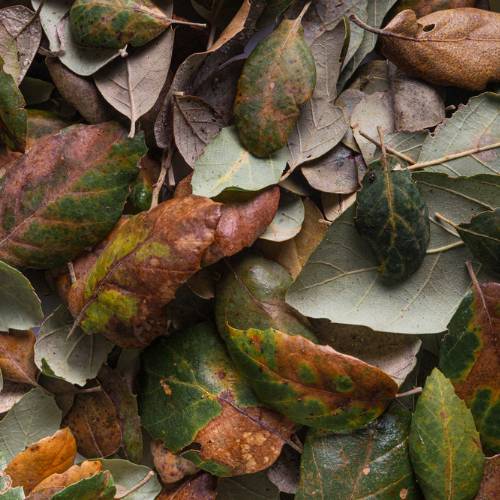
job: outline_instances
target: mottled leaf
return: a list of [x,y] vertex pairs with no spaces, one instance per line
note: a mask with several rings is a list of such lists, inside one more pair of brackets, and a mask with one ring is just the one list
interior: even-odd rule
[[232,500],[236,499],[241,500],[279,500],[280,496],[280,491],[270,481],[264,472],[260,472],[255,474],[219,479],[217,485],[217,500]]
[[241,142],[248,151],[259,157],[266,157],[285,146],[288,138],[300,114],[300,106],[311,98],[316,81],[316,74],[313,56],[303,37],[303,30],[301,26],[301,16],[294,20],[285,19],[271,35],[257,46],[245,63],[238,84],[238,90],[234,107],[235,122]]
[[500,273],[500,210],[498,207],[496,210],[483,212],[473,217],[469,223],[462,223],[456,228],[461,237],[474,256],[484,265],[493,272]]
[[269,158],[262,159],[254,156],[243,148],[240,143],[236,131],[233,127],[226,127],[212,140],[195,163],[193,179],[192,178],[193,193],[200,196],[214,197],[226,190],[234,190],[257,191],[271,185],[278,183],[288,160],[288,152],[285,147]]
[[273,220],[259,238],[270,241],[281,242],[289,240],[295,236],[300,232],[304,219],[304,205],[300,197],[286,191],[281,194],[278,210]]
[[37,369],[34,363],[34,351],[35,335],[31,330],[24,332],[17,332],[14,334],[4,333],[0,333],[0,365],[2,377],[15,382],[33,385],[37,385],[36,379],[37,377]]
[[[105,237],[120,217],[129,189],[129,184],[138,174],[138,162],[146,151],[142,134],[133,139],[125,139],[123,129],[113,122],[90,126],[76,125],[39,140],[26,154],[10,167],[0,187],[0,257],[16,266],[42,268],[49,268],[64,264]],[[29,166],[36,165],[34,172]]]
[[23,274],[0,260],[0,331],[6,332],[10,329],[22,330],[26,330],[39,325],[43,319],[43,313],[41,307],[41,302],[29,281]]
[[266,405],[282,413],[295,422],[312,427],[338,432],[348,432],[366,425],[382,413],[397,391],[397,385],[390,377],[380,370],[357,359],[337,352],[330,347],[318,345],[298,335],[294,336],[272,329],[264,330],[250,329],[245,331],[232,328],[229,317],[228,333],[224,335],[231,357],[261,401]]
[[112,500],[115,498],[116,490],[112,475],[108,471],[104,471],[96,474],[88,478],[83,479],[67,487],[53,496],[51,500]]
[[169,451],[165,446],[161,440],[151,441],[150,451],[152,455],[155,469],[159,475],[162,483],[167,484],[175,483],[187,477],[197,473],[199,470],[192,462],[184,458]]
[[489,458],[486,457],[483,477],[480,489],[475,500],[489,500],[495,497],[499,490],[500,486],[500,454]]
[[472,499],[478,491],[483,473],[484,457],[472,416],[462,400],[456,396],[452,384],[436,367],[427,379],[423,391],[418,400],[415,412],[412,419],[409,441],[412,465],[419,484],[426,498],[445,499]]
[[444,337],[439,354],[439,366],[444,375],[450,379],[458,396],[463,399],[471,411],[485,447],[497,453],[500,451],[500,434],[498,427],[500,412],[500,375],[498,368],[500,357],[497,344],[500,325],[500,284],[494,282],[474,285],[473,290],[468,292],[454,314],[448,326],[448,334]]
[[301,477],[299,489],[295,499],[304,500],[312,498],[344,500],[358,500],[369,498],[380,500],[392,500],[396,499],[415,500],[420,497],[413,475],[408,448],[408,436],[410,429],[411,413],[394,403],[382,417],[367,428],[345,436],[333,434],[328,435],[312,430],[308,431],[301,463]]

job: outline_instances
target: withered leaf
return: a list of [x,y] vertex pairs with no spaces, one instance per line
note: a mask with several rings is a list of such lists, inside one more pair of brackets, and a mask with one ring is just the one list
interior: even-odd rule
[[217,494],[216,489],[216,482],[214,477],[207,473],[203,473],[195,477],[186,481],[173,491],[165,491],[158,496],[156,500],[215,500]]
[[417,17],[422,17],[435,11],[449,9],[468,7],[474,7],[478,0],[400,0],[397,4],[395,11],[398,12],[408,9],[415,11]]
[[68,500],[81,499],[104,500],[112,500],[116,498],[117,490],[114,483],[114,479],[112,475],[109,471],[105,470],[83,479],[68,486],[55,494],[52,498],[52,500]]
[[151,441],[151,452],[153,459],[155,468],[160,476],[162,482],[166,484],[174,483],[181,480],[186,476],[194,474],[199,470],[192,462],[184,458],[169,451],[160,440]]
[[139,160],[146,151],[142,135],[126,140],[124,130],[112,121],[98,125],[76,125],[41,139],[22,157],[10,167],[0,187],[0,258],[16,266],[42,268],[51,268],[65,263],[105,237],[120,217],[129,189],[129,184],[137,176]]
[[3,377],[14,382],[36,385],[37,368],[34,363],[34,351],[35,335],[31,330],[26,332],[17,332],[12,334],[6,333],[0,333],[0,368]]
[[485,462],[483,477],[480,488],[476,497],[476,500],[489,500],[495,497],[500,488],[500,455],[496,455],[486,459]]

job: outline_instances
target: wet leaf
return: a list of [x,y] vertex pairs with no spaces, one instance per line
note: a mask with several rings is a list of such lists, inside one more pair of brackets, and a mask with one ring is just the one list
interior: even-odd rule
[[486,457],[483,477],[479,491],[476,497],[476,500],[488,500],[494,497],[497,493],[500,486],[500,455],[496,455],[487,459]]
[[119,49],[128,44],[134,47],[142,46],[157,37],[170,25],[170,21],[162,11],[152,2],[148,0],[76,0],[72,5],[70,12],[71,31],[79,45],[90,47]]
[[268,241],[281,242],[290,240],[300,232],[304,219],[304,205],[300,197],[291,193],[283,192],[280,197],[280,202],[277,213],[274,218],[260,238]]
[[65,471],[73,464],[76,454],[76,442],[71,432],[67,427],[58,431],[50,437],[45,437],[30,445],[11,459],[5,469],[5,473],[10,476],[13,486],[22,486],[27,494],[39,483],[54,473],[61,473]]
[[427,206],[409,172],[404,170],[393,170],[394,162],[383,158],[379,164],[372,164],[363,181],[363,187],[357,196],[355,226],[360,235],[368,242],[376,257],[379,272],[383,281],[387,283],[396,283],[405,280],[419,269],[425,256],[430,237],[430,226]]
[[415,412],[412,419],[409,441],[411,461],[420,487],[426,497],[440,499],[453,497],[459,499],[474,498],[479,488],[483,472],[484,457],[472,416],[465,403],[456,396],[451,382],[436,367],[426,381],[424,389],[418,400]]
[[72,500],[77,498],[84,500],[112,500],[115,498],[116,490],[112,475],[108,471],[104,471],[96,474],[88,478],[83,479],[67,487],[53,496],[51,500]]
[[496,453],[500,452],[500,433],[497,425],[500,408],[500,375],[497,369],[500,359],[497,347],[498,330],[500,326],[500,284],[494,282],[474,285],[472,290],[467,293],[454,314],[448,326],[448,333],[444,338],[439,353],[439,368],[453,383],[457,395],[462,398],[471,410],[484,447]]
[[[483,90],[489,82],[500,81],[498,34],[500,27],[500,14],[482,9],[451,9],[432,13],[418,19],[413,11],[407,10],[396,15],[384,29],[384,33],[380,37],[383,54],[405,72],[436,85],[454,86],[470,90]],[[402,39],[390,34],[403,35]]]
[[215,313],[218,330],[222,335],[227,332],[227,323],[236,328],[244,330],[254,327],[262,329],[273,328],[297,335],[301,335],[314,341],[316,337],[312,331],[307,320],[287,305],[284,301],[285,295],[293,280],[284,267],[277,263],[257,256],[249,255],[235,263],[234,267],[230,267],[216,289]]
[[397,391],[397,384],[384,372],[357,359],[337,352],[330,347],[318,345],[298,335],[294,336],[272,329],[264,330],[250,329],[245,331],[232,328],[229,319],[228,333],[224,335],[231,357],[261,401],[267,406],[278,411],[297,423],[334,432],[349,432],[366,425],[382,413]]
[[285,147],[269,158],[257,158],[243,148],[240,143],[234,127],[226,127],[212,140],[195,163],[192,184],[194,194],[201,196],[214,197],[227,190],[234,190],[257,191],[271,185],[277,184],[288,160],[288,153]]
[[99,336],[93,337],[87,335],[78,328],[68,340],[68,335],[73,324],[73,318],[66,308],[62,306],[44,320],[37,338],[35,348],[35,362],[39,369],[46,375],[59,378],[76,385],[84,386],[88,380],[95,377],[113,346],[110,342]]
[[23,330],[27,330],[40,324],[43,319],[43,313],[41,307],[41,302],[29,281],[23,274],[0,260],[0,331],[6,332],[10,329]]
[[141,390],[139,399],[143,426],[153,438],[162,440],[170,451],[177,453],[193,443],[197,443],[198,447],[186,449],[182,455],[210,473],[221,476],[244,474],[259,471],[269,466],[276,460],[291,429],[289,424],[280,416],[258,407],[258,401],[232,365],[214,328],[207,322],[190,329],[176,333],[169,337],[160,339],[144,352],[142,362]]
[[0,367],[3,378],[16,382],[25,384],[36,385],[37,369],[34,363],[34,349],[35,337],[34,333],[30,331],[18,332],[14,334],[4,333],[0,333]]
[[[10,167],[0,188],[0,257],[16,266],[42,268],[49,268],[63,264],[79,255],[84,249],[95,244],[106,236],[120,217],[129,189],[129,184],[137,176],[139,159],[145,154],[144,140],[141,135],[133,139],[126,139],[122,128],[112,122],[90,126],[76,125],[39,140],[26,154]],[[25,166],[33,164],[37,166],[35,173]]]
[[111,106],[130,119],[131,123],[130,137],[134,136],[136,121],[153,107],[166,81],[170,65],[174,39],[174,29],[169,29],[145,48],[130,55],[124,59],[120,58],[101,70],[94,77],[97,88],[102,95]]
[[[370,256],[366,251],[366,245],[356,232],[353,222],[353,209],[351,208],[337,218],[329,229],[325,238],[312,256],[287,294],[287,302],[302,314],[315,318],[326,318],[337,323],[367,326],[377,331],[410,334],[439,333],[445,331],[452,310],[458,306],[470,284],[463,262],[471,255],[462,247],[452,248],[447,251],[427,254],[419,270],[403,283],[389,287],[382,284]],[[500,182],[497,176],[489,175],[451,178],[443,174],[420,172],[413,175],[431,214],[439,212],[452,220],[463,220],[492,207],[499,202]],[[432,223],[429,251],[456,243],[459,239],[448,232],[439,224]]]
[[325,435],[313,430],[308,431],[301,463],[301,480],[296,499],[301,500],[312,498],[334,498],[340,500],[358,500],[369,497],[384,500],[392,500],[397,498],[409,500],[420,498],[416,483],[413,477],[408,448],[408,436],[410,429],[411,413],[394,403],[382,417],[367,428],[345,436],[333,434]]
[[497,210],[482,212],[471,219],[470,223],[462,223],[457,227],[457,231],[472,253],[480,262],[493,272],[500,273],[500,209],[495,209]]
[[217,484],[217,500],[232,500],[237,498],[239,500],[253,500],[258,498],[260,500],[279,500],[280,496],[280,492],[270,481],[264,472],[261,472],[256,474],[220,479]]
[[311,98],[316,81],[316,74],[313,56],[303,37],[300,17],[294,20],[285,19],[271,35],[257,46],[245,63],[238,84],[238,91],[235,101],[234,109],[235,121],[241,142],[248,151],[259,157],[267,157],[284,146],[300,114],[300,106]]

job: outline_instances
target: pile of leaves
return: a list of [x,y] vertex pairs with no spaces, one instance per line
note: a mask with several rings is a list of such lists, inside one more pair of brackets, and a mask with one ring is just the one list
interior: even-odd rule
[[492,500],[500,495],[500,4],[494,0],[311,0],[167,0],[3,0],[0,17],[0,499],[298,499],[415,499]]

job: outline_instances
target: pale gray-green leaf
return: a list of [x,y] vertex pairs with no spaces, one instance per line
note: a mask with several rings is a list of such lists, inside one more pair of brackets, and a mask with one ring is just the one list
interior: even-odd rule
[[300,232],[304,220],[305,210],[301,197],[285,191],[281,195],[278,209],[273,220],[264,233],[259,238],[277,242],[282,242],[291,239]]

